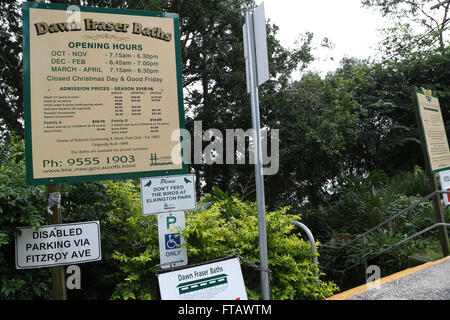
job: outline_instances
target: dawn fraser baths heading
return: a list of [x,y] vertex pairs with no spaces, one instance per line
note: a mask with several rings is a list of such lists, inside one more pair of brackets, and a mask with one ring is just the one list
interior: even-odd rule
[[[127,33],[131,30],[131,34],[138,34],[166,41],[170,41],[172,38],[172,34],[165,32],[159,27],[145,27],[140,23],[134,22],[131,29],[129,24],[126,23],[114,22],[94,21],[93,19],[87,18],[84,21],[84,31],[101,31]],[[38,36],[50,33],[69,32],[82,30],[82,24],[73,22],[71,23],[66,22],[54,23],[39,22],[34,24]]]

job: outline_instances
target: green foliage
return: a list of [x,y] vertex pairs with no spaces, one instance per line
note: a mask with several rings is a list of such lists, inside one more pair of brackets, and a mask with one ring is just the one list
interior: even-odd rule
[[390,177],[401,171],[408,171],[413,170],[414,164],[424,166],[416,120],[414,116],[410,92],[412,86],[423,87],[433,89],[439,94],[444,121],[449,119],[448,99],[449,75],[449,53],[448,46],[445,52],[431,51],[426,57],[416,56],[404,56],[400,62],[391,61],[381,64],[353,59],[342,60],[340,69],[326,77],[327,82],[331,83],[339,94],[333,94],[334,99],[329,104],[328,108],[339,106],[353,106],[351,114],[355,119],[353,126],[353,139],[346,140],[345,151],[346,158],[342,159],[341,173],[345,176],[347,174],[363,174],[376,169],[383,169]]
[[[363,259],[369,259],[381,251],[407,238],[408,234],[403,234],[392,228],[388,227],[386,228],[381,228],[367,236],[367,245],[363,249]],[[394,247],[386,254],[377,259],[377,263],[383,271],[384,274],[389,274],[405,268],[407,264],[407,257],[413,254],[416,252],[416,248],[413,242],[408,242],[401,246]]]
[[[225,251],[238,250],[240,254],[253,263],[258,263],[258,235],[256,211],[256,204],[249,202],[244,202],[237,196],[231,196],[215,188],[215,194],[203,197],[195,211],[188,212],[186,216],[186,227],[184,233],[187,243],[189,263],[193,264],[223,257]],[[119,266],[121,273],[117,277],[119,281],[112,297],[114,299],[159,299],[156,280],[154,273],[156,264],[159,264],[159,253],[156,216],[143,217],[137,205],[138,199],[132,188],[122,185],[109,184],[108,189],[119,199],[109,217],[107,222],[120,228],[120,242],[128,244],[119,246],[113,255]],[[318,270],[312,261],[313,257],[310,245],[293,232],[292,220],[300,220],[299,216],[287,214],[288,207],[267,213],[268,248],[269,252],[269,267],[272,271],[272,295],[274,299],[325,299],[338,289],[334,284],[316,280],[315,274]],[[250,299],[260,299],[259,272],[243,265],[244,279]]]
[[158,299],[158,294],[156,278],[154,273],[155,265],[159,263],[158,229],[157,225],[156,216],[143,216],[140,206],[139,196],[139,192],[136,192],[135,186],[132,182],[128,181],[116,183],[117,182],[105,181],[108,192],[114,196],[113,201],[112,210],[108,213],[108,217],[105,222],[107,227],[115,230],[116,244],[112,257],[116,262],[120,271],[115,274],[116,287],[111,297],[113,299],[140,299],[145,300],[154,299]]
[[[403,172],[389,179],[383,171],[379,170],[371,171],[367,177],[350,176],[345,185],[333,189],[333,193],[327,206],[323,206],[311,216],[311,228],[319,238],[334,245],[342,245],[355,238],[359,235],[417,202],[429,193],[429,185],[425,173],[420,167],[416,166],[413,172],[407,173]],[[321,261],[324,266],[338,270],[342,270],[361,262],[374,256],[398,242],[436,223],[432,201],[427,201],[421,203],[416,207],[366,236],[366,245],[362,239],[355,242],[350,246],[338,251],[332,249],[322,250]],[[381,267],[384,274],[389,274],[407,267],[407,257],[427,249],[437,239],[435,233],[431,232],[393,248],[387,253],[377,257],[375,263]],[[327,232],[315,230],[318,225]]]
[[[383,15],[390,18],[396,24],[396,28],[401,27],[399,28],[405,27],[409,29],[409,24],[412,23],[426,30],[431,36],[432,41],[428,40],[428,45],[434,41],[439,48],[443,49],[445,45],[445,33],[450,4],[448,2],[439,8],[431,9],[431,7],[441,1],[427,0],[411,0],[407,1],[391,0],[361,0],[362,6],[378,8]],[[420,36],[411,37],[409,30],[407,40],[416,41]],[[393,46],[405,52],[405,48],[397,43]],[[426,48],[425,43],[421,42],[422,49]],[[394,41],[398,40],[394,36]]]
[[300,80],[278,92],[271,103],[277,106],[272,113],[273,121],[269,125],[274,128],[280,128],[280,169],[277,175],[267,177],[267,200],[271,208],[288,204],[300,203],[306,200],[315,203],[320,202],[324,191],[324,187],[328,182],[341,174],[345,167],[348,158],[347,151],[353,145],[360,134],[359,123],[356,110],[360,109],[351,96],[335,87],[335,83],[322,79],[316,74],[308,73]]
[[[45,218],[42,214],[45,204],[43,200],[45,197],[43,187],[29,187],[25,182],[25,178],[24,145],[23,140],[15,136],[10,136],[3,148],[3,152],[0,158],[0,224],[2,227],[2,233],[10,235],[15,234],[15,227],[12,227],[10,223],[15,223],[19,225],[23,225],[37,227],[41,225],[45,222]],[[9,224],[10,228],[4,229]],[[36,206],[40,201],[40,205]]]
[[18,1],[2,1],[0,4],[0,24],[4,26],[0,32],[0,67],[1,72],[0,75],[0,137],[5,132],[15,132],[19,135],[23,135],[23,127],[20,120],[23,119],[23,98],[22,75],[22,21],[20,11],[20,5]]
[[[238,196],[226,196],[221,193],[220,198],[209,196],[202,197],[201,204],[207,204],[206,209],[202,206],[197,210],[188,213],[184,235],[187,240],[188,255],[191,263],[205,261],[223,257],[224,252],[235,250],[252,263],[259,263],[257,209],[255,203],[242,201]],[[312,261],[313,257],[309,243],[304,241],[295,233],[291,221],[300,220],[300,216],[287,213],[289,208],[285,207],[267,213],[266,217],[268,240],[269,266],[271,270],[272,299],[325,299],[338,289],[333,283],[327,283],[317,279],[314,274],[319,271]],[[260,299],[259,273],[243,264],[244,278],[248,294],[250,299]]]
[[344,233],[357,234],[374,226],[384,220],[384,213],[389,207],[395,196],[386,186],[388,179],[387,175],[381,170],[373,170],[365,177],[354,175],[350,175],[343,181],[341,185],[330,190],[332,193],[327,201],[319,207],[317,214],[314,215],[314,219],[320,219],[320,224],[327,226],[326,229],[319,230],[317,235],[328,237],[322,232],[327,229],[339,233]]
[[20,226],[31,226],[35,228],[45,224],[45,195],[43,187],[29,187],[25,182],[24,144],[22,139],[11,135],[0,148],[2,151],[0,155],[0,281],[1,285],[0,292],[0,299],[49,299],[51,276],[47,269],[15,270],[15,242],[16,228]]
[[419,166],[415,165],[413,171],[414,172],[401,172],[394,176],[391,180],[390,188],[392,193],[397,194],[403,194],[411,196],[421,196],[423,197],[431,193],[430,187],[429,183],[428,178],[424,170]]
[[423,242],[423,246],[414,254],[429,260],[433,261],[441,259],[443,256],[442,251],[442,247],[440,241],[436,238],[426,242]]

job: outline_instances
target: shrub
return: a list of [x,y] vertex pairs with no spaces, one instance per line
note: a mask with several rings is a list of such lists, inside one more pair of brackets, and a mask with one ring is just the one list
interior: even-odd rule
[[[402,172],[389,179],[382,171],[376,170],[369,173],[367,177],[355,176],[348,177],[345,184],[338,188],[333,189],[332,201],[320,207],[312,216],[313,232],[319,234],[320,238],[340,246],[366,231],[410,206],[429,193],[429,186],[426,175],[420,167],[415,166],[413,172]],[[369,234],[366,238],[366,246],[362,239],[341,250],[328,249],[322,251],[322,265],[335,270],[342,270],[373,256],[407,237],[432,225],[437,222],[434,213],[433,201],[425,201],[413,209],[403,214]],[[436,232],[429,232],[394,248],[372,261],[382,267],[384,276],[407,267],[407,256],[415,254],[430,247],[437,239]],[[450,207],[444,211],[444,216],[449,217]],[[320,224],[321,230],[316,229]]]
[[[159,261],[158,229],[156,216],[142,216],[138,186],[134,180],[66,184],[62,186],[62,209],[63,223],[96,220],[101,221],[102,261],[82,265],[82,290],[68,293],[70,299],[159,299],[159,292],[155,268]],[[46,214],[45,188],[41,186],[28,186],[25,182],[24,144],[22,139],[11,136],[0,148],[0,255],[0,299],[51,299],[51,276],[49,268],[15,270],[14,247],[16,227],[31,226],[36,228],[47,223]],[[188,244],[189,264],[222,258],[225,251],[237,249],[241,255],[256,264],[259,260],[256,203],[245,202],[237,196],[231,196],[217,189],[214,195],[208,195],[199,202],[197,210],[187,213],[185,236]],[[267,213],[269,264],[271,271],[272,295],[273,299],[324,299],[337,290],[336,285],[318,280],[314,277],[318,269],[313,263],[313,256],[309,243],[303,241],[295,231],[291,221],[300,219],[299,215],[290,215],[287,207]],[[242,267],[249,298],[256,299],[260,298],[259,272],[244,265]]]
[[[0,146],[0,284],[0,299],[50,299],[52,294],[52,286],[50,268],[15,270],[15,235],[17,227],[30,226],[34,228],[47,224],[45,186],[30,186],[25,183],[25,149],[23,139],[12,135]],[[114,287],[110,274],[117,272],[116,261],[111,258],[112,249],[117,247],[117,230],[107,228],[109,224],[104,224],[112,202],[115,197],[107,192],[106,184],[102,182],[94,182],[92,183],[78,183],[62,185],[61,196],[62,200],[61,207],[63,223],[96,220],[101,220],[102,254],[102,261],[80,265],[82,270],[82,290],[67,291],[69,299],[106,299],[110,297]]]
[[51,277],[48,269],[15,270],[15,240],[16,228],[20,226],[29,226],[38,227],[46,223],[45,208],[45,189],[41,187],[29,186],[25,184],[25,176],[24,145],[23,140],[11,135],[1,147],[0,166],[0,281],[1,285],[0,292],[0,299],[46,299],[50,297]]
[[[214,196],[208,195],[202,198],[197,209],[186,213],[186,227],[183,234],[186,237],[189,263],[193,264],[223,257],[225,252],[235,250],[252,263],[259,262],[257,211],[255,203],[242,201],[238,196],[231,196],[216,189]],[[323,299],[333,294],[337,289],[336,285],[319,280],[314,276],[318,269],[313,263],[313,256],[310,245],[293,232],[292,220],[299,220],[300,216],[287,214],[288,207],[267,213],[267,222],[269,265],[271,271],[272,299]],[[117,251],[114,256],[118,261],[123,274],[121,283],[118,283],[113,299],[153,299],[157,298],[154,270],[159,261],[159,255],[156,218],[152,216],[143,218],[139,210],[133,211],[131,203],[125,206],[132,215],[128,218],[119,210],[113,213],[110,220],[120,224],[124,227],[122,234],[123,242],[129,244],[128,250]],[[249,299],[261,299],[260,292],[259,272],[242,264],[243,273]],[[132,194],[124,194],[125,198],[132,199]]]
[[135,184],[130,181],[125,181],[117,183],[106,181],[105,183],[110,194],[114,195],[113,206],[112,210],[108,213],[108,217],[105,222],[107,228],[111,230],[115,229],[116,242],[116,246],[112,256],[118,266],[119,270],[114,276],[114,280],[116,284],[114,291],[111,297],[113,299],[122,299],[126,300],[130,299],[151,300],[158,299],[158,286],[156,277],[154,273],[156,265],[159,264],[159,249],[157,220],[155,215],[145,216],[142,215],[139,198],[139,192],[137,192]]

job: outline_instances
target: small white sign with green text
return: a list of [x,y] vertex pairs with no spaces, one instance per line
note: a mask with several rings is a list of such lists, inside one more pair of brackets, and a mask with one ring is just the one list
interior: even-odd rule
[[192,210],[196,208],[195,181],[195,177],[194,174],[178,175],[148,178],[140,178],[141,189],[142,215],[159,214],[157,213]]
[[158,279],[161,297],[162,300],[247,300],[247,296],[241,269],[240,263],[238,258],[228,258],[220,260],[207,262],[195,266],[164,272],[158,273]]

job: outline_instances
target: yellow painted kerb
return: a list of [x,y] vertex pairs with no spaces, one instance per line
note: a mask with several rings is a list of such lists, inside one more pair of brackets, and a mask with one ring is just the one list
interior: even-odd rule
[[[380,279],[381,281],[381,285],[401,278],[408,275],[436,264],[450,259],[450,256],[449,256],[442,259],[435,261],[430,262],[420,265],[416,267],[406,269],[397,273],[391,275]],[[368,285],[364,284],[364,285],[359,286],[341,293],[328,298],[325,300],[345,300],[349,298],[354,295],[362,293],[370,290]]]

